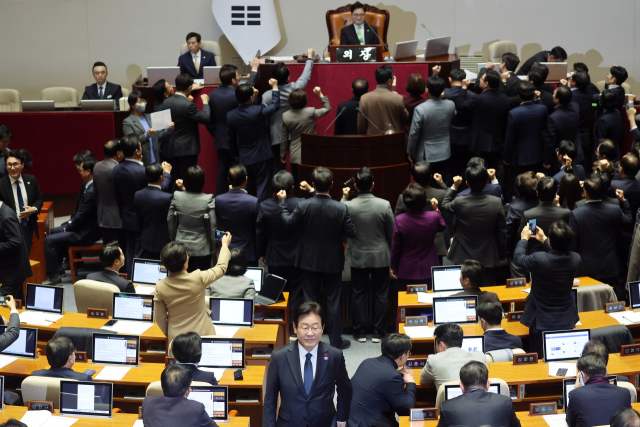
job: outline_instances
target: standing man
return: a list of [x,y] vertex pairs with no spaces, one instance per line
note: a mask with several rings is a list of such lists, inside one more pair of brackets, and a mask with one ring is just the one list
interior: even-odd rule
[[[346,249],[346,264],[351,266],[352,288],[352,307],[353,335],[355,340],[359,342],[366,342],[366,328],[367,320],[365,299],[368,288],[373,295],[374,302],[373,319],[373,333],[372,342],[376,343],[381,341],[386,334],[386,327],[388,312],[390,248],[393,234],[394,216],[389,202],[374,196],[372,192],[374,185],[374,177],[372,171],[366,167],[362,167],[357,173],[355,179],[355,188],[358,193],[356,198],[350,201],[348,199],[350,187],[344,188],[341,202],[347,206],[353,221],[356,231],[356,237],[348,239]],[[372,281],[369,286],[369,275]]]
[[173,174],[174,179],[182,179],[188,167],[197,165],[200,151],[200,141],[198,124],[208,124],[210,119],[209,97],[205,94],[200,95],[204,106],[200,112],[195,104],[187,99],[191,95],[193,79],[189,74],[181,74],[176,77],[176,94],[164,101],[162,108],[171,110],[171,117],[175,125],[169,140],[169,151],[166,155],[172,158]]
[[[501,58],[501,61],[497,70],[501,78],[501,83],[499,87],[500,91],[504,92],[508,96],[514,96],[518,95],[518,87],[521,81],[515,74],[515,71],[520,61],[519,57],[512,53],[504,53]],[[495,64],[491,62],[487,62],[486,68],[480,70],[477,78],[481,78],[487,70],[495,70]]]
[[573,143],[577,153],[571,159],[576,164],[582,163],[584,159],[584,152],[583,152],[578,130],[580,118],[580,108],[578,104],[572,101],[572,92],[567,86],[558,86],[554,93],[553,98],[555,109],[548,117],[548,129],[545,142],[543,161],[543,165],[546,169],[550,169],[550,174],[556,174],[560,169],[560,165],[555,156],[555,151],[559,148],[561,141],[565,140]]
[[303,288],[306,301],[320,301],[320,290],[324,290],[328,310],[330,343],[333,347],[341,349],[350,348],[350,342],[342,338],[342,322],[340,306],[340,297],[341,277],[345,262],[342,235],[352,238],[356,238],[356,230],[351,220],[347,206],[331,199],[329,192],[333,184],[333,173],[324,167],[318,167],[312,172],[313,188],[305,182],[300,183],[300,189],[311,192],[313,197],[299,203],[291,214],[285,201],[287,192],[282,190],[277,193],[282,218],[286,226],[301,227],[301,231],[295,265],[303,270]]
[[357,1],[350,7],[352,24],[347,26],[341,30],[340,41],[340,45],[356,45],[377,44],[379,43],[378,39],[374,33],[375,30],[371,28],[365,22],[365,8],[363,4]]
[[362,78],[357,78],[352,84],[352,92],[354,96],[350,99],[340,103],[337,110],[334,131],[334,135],[358,135],[357,127],[358,115],[356,110],[359,106],[361,96],[368,92],[369,86],[368,81]]
[[201,44],[201,35],[191,31],[186,37],[187,46],[189,51],[179,57],[178,65],[180,68],[180,73],[189,75],[195,79],[203,79],[203,68],[206,66],[216,66],[215,58],[212,52],[205,51],[200,48]]
[[[15,296],[15,298],[24,300],[23,287],[23,282],[29,277],[33,275],[29,260],[29,256],[27,252],[21,225],[15,211],[10,208],[6,203],[0,201],[0,283],[2,283],[0,290],[0,295],[4,296],[9,295]],[[16,320],[12,313],[10,321]],[[55,272],[57,273],[57,264]]]
[[[375,74],[377,85],[376,89],[363,95],[360,100],[359,110],[362,112],[358,117],[358,134],[377,135],[388,131],[399,132],[404,130],[403,124],[409,119],[409,113],[405,107],[402,96],[390,90],[391,86],[395,86],[395,79],[392,66],[388,65],[382,65],[376,69]],[[369,121],[373,122],[373,126]]]
[[97,202],[98,210],[98,220],[103,241],[105,245],[110,242],[117,241],[124,245],[126,240],[125,235],[122,229],[122,222],[116,199],[115,189],[113,183],[112,172],[115,167],[125,159],[118,139],[111,139],[104,145],[103,150],[106,158],[95,165],[94,170],[94,191]]
[[[348,420],[353,391],[346,368],[343,352],[321,341],[324,325],[322,309],[318,303],[307,301],[299,306],[294,313],[294,328],[298,338],[297,342],[291,342],[273,352],[269,362],[263,411],[263,427],[274,427],[282,425],[317,427],[334,427],[334,419],[339,427],[345,427]],[[337,412],[334,406],[334,398],[336,387],[338,392],[337,403]]]
[[568,83],[572,94],[572,102],[575,102],[579,108],[579,118],[578,127],[579,139],[584,156],[582,165],[587,171],[591,162],[591,156],[588,150],[591,142],[589,127],[590,118],[592,110],[593,94],[589,89],[591,83],[589,74],[585,71],[580,71],[576,70]]
[[475,104],[475,99],[477,96],[474,92],[466,90],[470,82],[466,77],[465,70],[455,69],[450,71],[449,80],[451,87],[444,89],[444,95],[445,99],[452,100],[456,107],[456,113],[451,122],[449,132],[451,147],[452,170],[453,176],[462,176],[466,167],[466,165],[471,156],[469,149],[471,134],[471,127],[472,109]]
[[119,109],[119,101],[123,96],[122,90],[120,85],[107,82],[108,71],[104,62],[94,62],[92,69],[92,73],[96,83],[86,87],[81,100],[114,99],[114,109]]
[[565,62],[567,59],[567,53],[561,46],[557,46],[549,51],[542,51],[536,54],[523,63],[516,75],[527,75],[535,62]]

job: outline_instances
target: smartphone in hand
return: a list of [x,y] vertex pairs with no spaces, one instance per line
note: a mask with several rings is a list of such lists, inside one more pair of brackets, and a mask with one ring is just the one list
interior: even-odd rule
[[528,225],[532,235],[536,235],[536,231],[537,221],[535,218],[528,220]]

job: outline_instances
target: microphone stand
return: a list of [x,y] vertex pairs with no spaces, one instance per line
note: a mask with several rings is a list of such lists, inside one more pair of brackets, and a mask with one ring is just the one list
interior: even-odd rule
[[322,57],[319,61],[319,62],[323,62],[325,63],[330,62],[330,59],[325,59],[325,54],[328,48],[331,44],[331,40],[336,37],[337,32],[339,32],[346,26],[348,21],[345,19],[343,22],[343,24],[333,36],[329,43],[325,48],[323,52]]
[[335,118],[325,130],[323,135],[326,135],[327,130],[333,125],[340,116],[346,109],[346,107],[343,107],[341,111],[339,113]]
[[384,58],[384,62],[395,62],[394,58],[391,55],[389,48],[382,40],[379,36],[377,30],[376,30],[370,25],[366,19],[365,19],[364,23],[365,22],[369,28],[373,31],[377,38],[380,42],[387,50],[389,54],[388,58]]
[[363,115],[369,123],[377,129],[380,134],[382,134],[382,132],[367,116],[358,108],[356,108],[356,110],[358,113]]

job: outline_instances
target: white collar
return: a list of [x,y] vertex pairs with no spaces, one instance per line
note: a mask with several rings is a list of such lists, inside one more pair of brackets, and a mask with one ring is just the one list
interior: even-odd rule
[[159,185],[152,184],[148,184],[149,187],[154,187],[160,189],[161,189],[161,186]]
[[22,183],[24,186],[24,182],[22,174],[20,174],[20,176],[17,180],[9,176],[11,183],[12,187],[14,185],[16,181],[18,181]]
[[306,356],[307,353],[311,353],[312,355],[312,357],[317,357],[318,348],[319,344],[315,344],[317,345],[309,352],[298,342],[298,345],[299,353]]
[[186,97],[185,95],[181,93],[176,91],[174,94],[175,95],[180,95],[186,98]]
[[106,89],[107,81],[105,81],[104,84],[101,85],[96,82],[98,89],[98,91],[101,86],[105,91]]
[[190,51],[192,58],[193,60],[196,57],[200,58],[202,57],[201,55],[202,49],[198,49],[200,50],[195,54],[191,52]]
[[505,330],[503,329],[505,328],[499,327],[495,328],[488,329],[486,332],[485,330],[485,333],[491,331]]
[[602,200],[600,199],[596,199],[598,200],[586,200],[586,203],[601,202]]

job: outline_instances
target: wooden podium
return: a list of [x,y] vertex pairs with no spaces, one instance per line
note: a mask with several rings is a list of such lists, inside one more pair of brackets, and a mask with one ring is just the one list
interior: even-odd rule
[[374,194],[378,197],[388,200],[394,208],[398,197],[410,182],[410,166],[406,161],[405,154],[406,146],[404,131],[390,134],[378,135],[338,136],[322,136],[314,134],[302,133],[301,140],[302,148],[301,163],[298,170],[298,180],[311,183],[312,170],[319,166],[323,166],[331,170],[334,176],[334,181],[330,196],[335,200],[340,200],[345,182],[354,177],[359,169],[364,166],[370,167],[374,175]]

